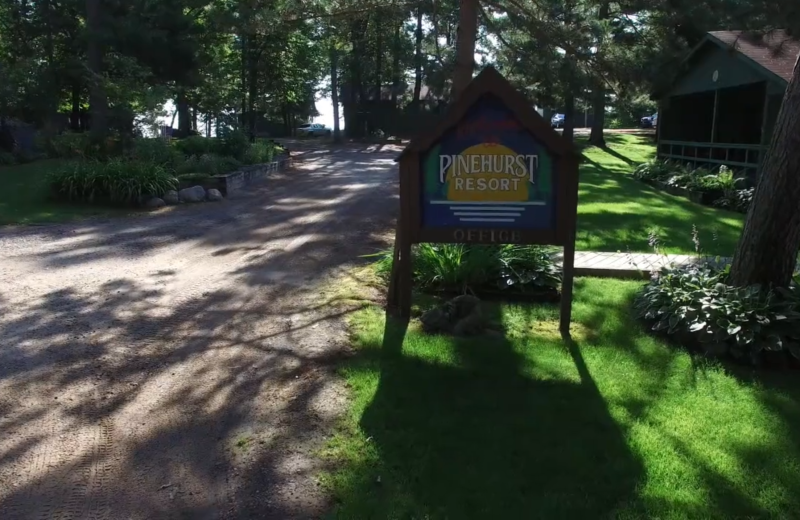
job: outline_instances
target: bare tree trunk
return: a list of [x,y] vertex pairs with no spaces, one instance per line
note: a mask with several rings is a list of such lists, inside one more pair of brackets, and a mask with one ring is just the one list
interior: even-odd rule
[[381,98],[381,94],[383,83],[382,84],[383,52],[383,42],[381,14],[380,9],[376,14],[376,46],[375,63],[376,67],[375,80],[375,89],[374,100],[378,102]]
[[90,100],[91,132],[96,139],[102,139],[108,133],[108,121],[107,116],[108,104],[103,75],[103,43],[101,39],[103,21],[102,0],[86,0],[87,18],[86,22],[88,39],[87,52],[87,58],[88,66],[91,76],[89,84]]
[[459,23],[456,42],[456,64],[453,79],[452,97],[455,101],[472,79],[474,67],[474,56],[477,32],[478,0],[459,0]]
[[602,83],[598,83],[593,94],[593,118],[589,142],[596,146],[603,147],[607,146],[604,139],[605,109],[606,105],[606,92]]
[[395,28],[393,40],[393,47],[392,54],[393,52],[392,74],[392,88],[391,99],[393,106],[397,106],[398,93],[400,86],[400,34],[401,22],[395,22]]
[[422,19],[422,8],[420,4],[417,8],[416,19],[415,44],[415,80],[414,93],[412,102],[417,108],[419,107],[422,82],[422,38],[423,34]]
[[740,286],[759,285],[766,286],[788,286],[795,268],[800,247],[800,183],[797,178],[800,173],[800,56],[798,56],[792,78],[787,87],[776,123],[770,146],[762,166],[752,204],[746,219],[744,229],[734,256],[731,272],[731,283]]
[[186,137],[190,134],[191,126],[191,116],[188,102],[186,94],[184,90],[180,89],[177,94],[175,103],[178,115],[178,129],[180,137]]
[[570,142],[573,142],[574,138],[575,118],[575,99],[574,94],[571,92],[565,96],[564,123],[562,136]]
[[71,101],[71,105],[70,124],[71,130],[76,132],[80,130],[81,126],[80,119],[80,112],[81,90],[80,84],[76,81],[72,84]]
[[[606,91],[603,79],[598,72],[597,74],[593,96],[593,121],[589,141],[593,145],[601,147],[605,147],[604,132],[605,117],[606,97]],[[609,2],[606,0],[600,6],[598,14],[599,20],[603,21],[607,19],[609,15]],[[597,54],[599,55],[603,52],[605,45],[605,35],[603,34],[597,44]]]
[[333,109],[333,138],[335,143],[341,142],[341,135],[339,117],[338,66],[338,51],[333,43],[330,48],[331,84],[331,97]]

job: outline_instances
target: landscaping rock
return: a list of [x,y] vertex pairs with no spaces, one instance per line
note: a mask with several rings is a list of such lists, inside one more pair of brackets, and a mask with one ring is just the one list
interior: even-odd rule
[[166,192],[163,198],[166,204],[172,205],[179,204],[180,200],[178,192],[174,190],[170,190]]
[[209,189],[207,192],[207,199],[210,201],[221,201],[223,198],[223,196],[219,190],[215,189]]
[[178,192],[178,195],[181,202],[188,202],[192,203],[197,202],[202,202],[206,199],[206,194],[205,189],[201,186],[194,186],[194,187],[183,189]]
[[152,209],[160,208],[166,206],[166,202],[162,199],[157,197],[153,197],[146,201],[145,204],[146,207]]
[[426,311],[420,318],[424,332],[430,333],[451,333],[457,335],[477,335],[484,332],[485,325],[480,306],[480,301],[477,297],[469,295],[463,295],[452,299],[442,305]]

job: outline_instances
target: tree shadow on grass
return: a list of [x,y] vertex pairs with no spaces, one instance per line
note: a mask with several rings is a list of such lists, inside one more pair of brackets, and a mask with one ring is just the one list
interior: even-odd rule
[[[374,466],[364,465],[341,501],[337,514],[349,518],[599,518],[613,513],[619,504],[631,501],[642,475],[642,465],[628,449],[620,429],[612,419],[575,343],[565,344],[558,336],[534,338],[534,342],[513,341],[504,334],[469,338],[428,337],[403,323],[387,320],[381,349],[365,349],[378,358],[380,377],[376,394],[361,417],[360,426],[378,456]],[[576,365],[569,377],[548,372],[547,359]],[[502,322],[499,306],[486,305],[490,322]],[[524,349],[544,349],[541,367],[536,356],[524,355]]]

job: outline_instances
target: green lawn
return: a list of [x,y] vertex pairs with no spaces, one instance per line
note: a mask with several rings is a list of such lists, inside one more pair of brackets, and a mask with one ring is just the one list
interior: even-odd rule
[[359,311],[352,320],[355,353],[341,369],[352,394],[351,408],[325,454],[336,469],[323,480],[336,498],[334,518],[464,518],[791,518],[800,510],[800,381],[795,374],[767,374],[754,383],[745,372],[735,376],[718,367],[697,360],[645,334],[629,315],[630,301],[641,283],[593,279],[577,279],[572,344],[565,344],[557,333],[557,312],[553,307],[509,305],[489,307],[491,318],[504,325],[506,334],[468,340],[426,336],[412,326],[407,332],[397,323],[384,324],[383,314],[377,307]]
[[596,251],[630,251],[653,252],[648,243],[649,232],[656,231],[666,253],[691,253],[695,251],[692,239],[692,226],[697,225],[701,246],[706,253],[725,256],[732,256],[743,225],[743,215],[693,203],[685,199],[660,192],[630,177],[634,166],[651,158],[656,150],[650,138],[619,134],[606,136],[609,146],[606,150],[594,147],[584,149],[584,158],[580,171],[580,185],[576,249]]
[[126,210],[57,203],[47,201],[47,189],[45,178],[48,172],[60,163],[55,160],[45,160],[22,165],[0,167],[0,225],[9,224],[24,224],[63,221],[81,217],[110,214],[131,213],[130,209]]

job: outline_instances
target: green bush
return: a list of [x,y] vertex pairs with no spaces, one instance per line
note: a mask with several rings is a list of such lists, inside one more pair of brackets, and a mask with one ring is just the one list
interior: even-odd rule
[[177,174],[187,174],[191,173],[196,174],[217,175],[231,172],[241,167],[241,162],[231,157],[226,157],[210,154],[205,154],[199,157],[193,156],[188,158],[177,169]]
[[43,138],[42,142],[44,150],[49,157],[55,158],[78,159],[102,159],[121,154],[123,144],[118,138],[111,136],[102,141],[98,141],[89,133],[64,132],[64,133]]
[[226,132],[222,135],[218,144],[216,153],[221,156],[232,157],[239,161],[243,160],[246,152],[251,145],[248,137],[243,131],[237,130],[232,130]]
[[115,158],[107,162],[91,161],[79,161],[68,164],[48,176],[48,182],[54,198],[61,201],[118,205],[129,205],[137,203],[146,195],[160,196],[177,186],[177,180],[163,165],[147,162]]
[[189,182],[193,183],[202,184],[211,180],[212,176],[208,174],[204,173],[188,173],[182,174],[177,177],[179,182]]
[[16,164],[17,160],[14,154],[0,150],[0,166],[11,165]]
[[637,298],[634,305],[640,315],[654,330],[676,336],[682,341],[695,341],[709,353],[717,355],[730,355],[737,359],[759,363],[763,351],[787,352],[800,360],[800,289],[795,281],[790,289],[766,290],[756,286],[742,288],[727,285],[729,267],[721,268],[709,264],[696,266],[663,269],[643,290]]
[[694,191],[710,192],[719,191],[725,192],[735,190],[742,179],[736,178],[733,171],[725,166],[720,166],[717,174],[712,171],[704,168],[698,168],[691,172],[691,176],[686,183],[685,187]]
[[247,148],[243,158],[243,163],[249,165],[267,163],[272,162],[276,154],[277,148],[271,142],[257,141]]
[[[456,244],[430,244],[426,243],[413,247],[412,252],[414,282],[423,290],[462,292],[469,289],[476,292],[499,289],[522,292],[540,289],[557,289],[561,282],[561,268],[553,262],[548,249],[538,246],[503,245],[499,246]],[[393,261],[392,250],[377,254],[376,270],[380,276],[388,277],[391,271]]]
[[170,172],[174,173],[185,161],[183,154],[171,144],[168,140],[160,138],[139,138],[134,140],[132,146],[127,155],[129,159],[142,162],[156,164],[162,166]]
[[207,154],[217,154],[220,147],[220,140],[213,138],[208,138],[200,136],[192,136],[175,141],[174,145],[184,156],[201,156]]
[[727,190],[723,193],[722,197],[713,202],[714,205],[721,208],[743,213],[747,213],[752,201],[755,189],[753,188],[744,188],[746,189],[732,190]]
[[675,165],[668,161],[664,161],[657,159],[652,159],[637,166],[633,173],[634,178],[644,181],[661,181],[666,179],[675,171]]

